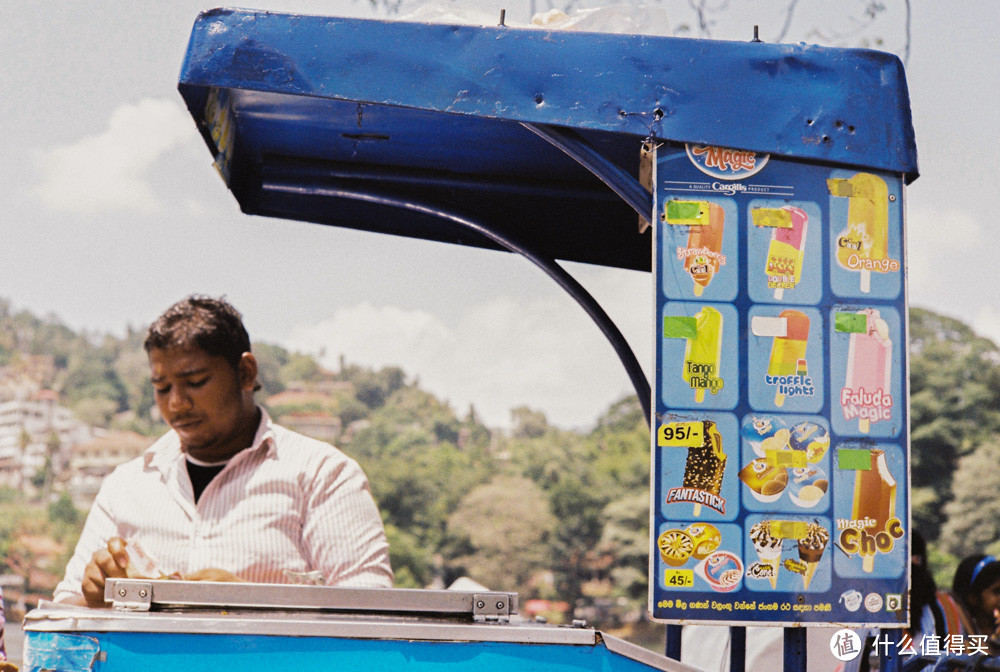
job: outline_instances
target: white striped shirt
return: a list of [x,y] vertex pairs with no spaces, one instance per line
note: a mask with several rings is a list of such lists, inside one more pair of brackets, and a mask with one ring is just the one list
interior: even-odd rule
[[391,587],[392,578],[384,529],[366,477],[357,463],[334,447],[275,425],[262,409],[262,418],[252,446],[238,453],[208,485],[196,504],[177,433],[170,431],[137,458],[116,468],[103,482],[64,577],[55,590],[54,600],[61,601],[80,595],[84,570],[95,552],[115,536],[138,545],[155,560],[161,574],[188,573],[211,567],[228,570],[247,582],[289,583],[285,572],[321,571],[327,585],[362,587]]

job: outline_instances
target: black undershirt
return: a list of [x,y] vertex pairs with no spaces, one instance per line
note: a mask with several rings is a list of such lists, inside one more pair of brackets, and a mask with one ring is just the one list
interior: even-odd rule
[[195,503],[197,503],[203,491],[215,476],[223,470],[225,464],[210,466],[201,466],[185,460],[189,476],[193,489]]

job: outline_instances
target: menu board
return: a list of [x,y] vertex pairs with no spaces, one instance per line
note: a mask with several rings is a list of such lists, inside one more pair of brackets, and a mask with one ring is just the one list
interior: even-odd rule
[[901,176],[851,167],[820,165],[734,149],[665,143],[657,149],[654,178],[656,353],[653,398],[650,612],[657,621],[797,626],[839,624],[902,627],[907,620],[909,464],[905,266],[903,256],[903,185]]

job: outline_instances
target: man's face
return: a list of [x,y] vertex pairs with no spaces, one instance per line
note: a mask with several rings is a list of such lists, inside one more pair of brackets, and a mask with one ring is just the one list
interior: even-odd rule
[[178,433],[183,450],[192,457],[207,462],[222,461],[248,446],[255,432],[256,408],[253,403],[252,392],[256,377],[256,364],[252,355],[246,352],[236,370],[221,356],[213,356],[196,347],[180,349],[182,348],[154,349],[148,354],[156,403],[165,422]]

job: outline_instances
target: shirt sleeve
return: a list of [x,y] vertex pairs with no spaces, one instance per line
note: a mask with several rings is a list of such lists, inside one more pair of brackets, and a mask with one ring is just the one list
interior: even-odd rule
[[307,499],[302,536],[305,547],[313,567],[323,573],[327,585],[355,587],[391,587],[393,582],[384,527],[370,490],[368,480],[361,468],[354,460],[340,454],[339,458],[331,456],[326,458],[311,483]]
[[83,597],[82,584],[85,569],[96,551],[106,546],[109,539],[117,534],[117,527],[112,512],[112,501],[109,492],[114,491],[113,479],[110,475],[103,483],[87,517],[74,553],[67,565],[64,577],[55,588],[53,599],[57,602],[64,602]]

